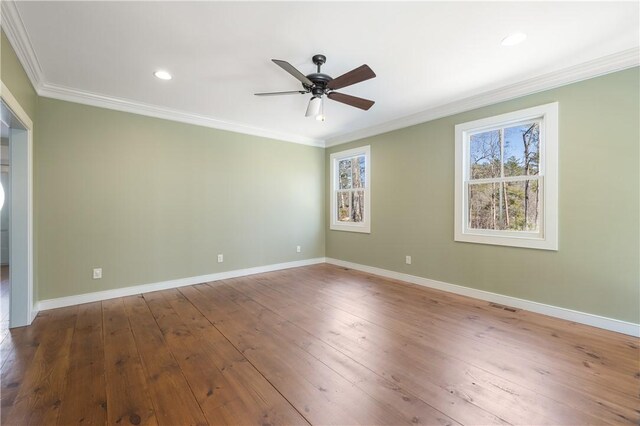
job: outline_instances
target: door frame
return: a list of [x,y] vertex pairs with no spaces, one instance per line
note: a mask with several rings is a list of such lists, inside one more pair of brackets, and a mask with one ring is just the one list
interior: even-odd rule
[[[18,207],[22,213],[26,208],[27,214],[26,223],[19,223],[10,216],[10,278],[11,282],[10,311],[10,328],[30,325],[37,313],[33,295],[34,277],[33,200],[33,122],[4,83],[0,80],[0,98],[13,113],[27,131],[20,130],[21,134],[15,133],[19,140],[10,142],[11,173],[12,177],[18,177],[19,187],[14,187],[14,178],[11,183],[11,207],[13,212]],[[25,160],[18,170],[14,169],[13,152],[13,142],[20,143],[26,143],[26,152],[22,151]],[[14,239],[21,242],[26,240],[26,247],[22,247],[18,255],[25,258],[15,260]],[[13,280],[14,276],[21,277],[20,281],[26,281],[26,290],[23,286],[17,289],[16,285],[21,285]],[[17,200],[16,189],[21,197],[21,206],[16,206],[13,200]],[[19,271],[14,275],[14,264],[18,265]]]

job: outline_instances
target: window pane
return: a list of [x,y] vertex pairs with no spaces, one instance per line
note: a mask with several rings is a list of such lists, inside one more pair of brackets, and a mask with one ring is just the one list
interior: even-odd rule
[[469,184],[469,228],[476,229],[501,229],[500,218],[499,189],[501,184],[497,183],[490,183],[486,184]]
[[500,177],[500,130],[495,130],[475,134],[470,136],[470,171],[471,179],[476,179]]
[[365,188],[365,156],[360,156],[352,159],[352,188]]
[[352,191],[352,214],[351,218],[353,222],[364,222],[364,191],[360,190],[358,191]]
[[540,204],[539,189],[538,179],[525,181],[503,183],[469,184],[469,228],[476,229],[522,231],[537,232],[538,228]]
[[339,189],[351,189],[351,159],[339,160]]
[[507,200],[505,212],[505,225],[507,230],[524,231],[538,231],[538,223],[540,203],[539,196],[539,180],[532,180],[513,182],[509,182],[505,184],[505,196]]
[[351,218],[350,215],[350,200],[351,194],[349,190],[344,192],[337,192],[337,210],[338,208],[337,215],[338,221],[345,222],[349,222]]
[[504,176],[512,176],[537,175],[539,168],[539,146],[540,128],[538,122],[533,122],[504,129]]

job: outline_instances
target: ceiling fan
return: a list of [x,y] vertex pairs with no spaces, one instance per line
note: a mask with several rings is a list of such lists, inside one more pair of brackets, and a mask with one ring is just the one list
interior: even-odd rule
[[317,72],[306,76],[286,61],[274,59],[271,60],[301,82],[304,90],[263,93],[254,93],[258,96],[270,96],[300,94],[312,94],[305,116],[308,117],[314,117],[320,121],[324,121],[323,100],[323,95],[332,100],[365,110],[369,109],[374,105],[374,101],[353,96],[334,91],[375,77],[376,75],[367,64],[363,65],[335,78],[321,72],[321,67],[326,61],[326,56],[319,54],[312,56],[312,61],[317,67]]

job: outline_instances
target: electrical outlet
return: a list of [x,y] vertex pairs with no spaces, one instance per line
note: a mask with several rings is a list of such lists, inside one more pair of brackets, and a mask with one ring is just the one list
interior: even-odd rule
[[102,277],[102,268],[94,268],[93,271],[93,279],[101,279]]
[[409,265],[412,264],[412,260],[411,256],[406,256],[405,259],[405,263]]
[[296,246],[296,252],[299,253],[301,252],[301,246],[297,245],[299,246]]
[[217,261],[218,263],[222,263],[224,260],[223,254],[218,254],[217,257]]

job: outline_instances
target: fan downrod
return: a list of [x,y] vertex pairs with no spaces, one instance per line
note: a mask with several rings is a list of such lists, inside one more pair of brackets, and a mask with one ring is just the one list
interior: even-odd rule
[[318,68],[318,73],[320,72],[320,68],[326,61],[326,56],[321,54],[317,54],[312,57],[312,61]]

